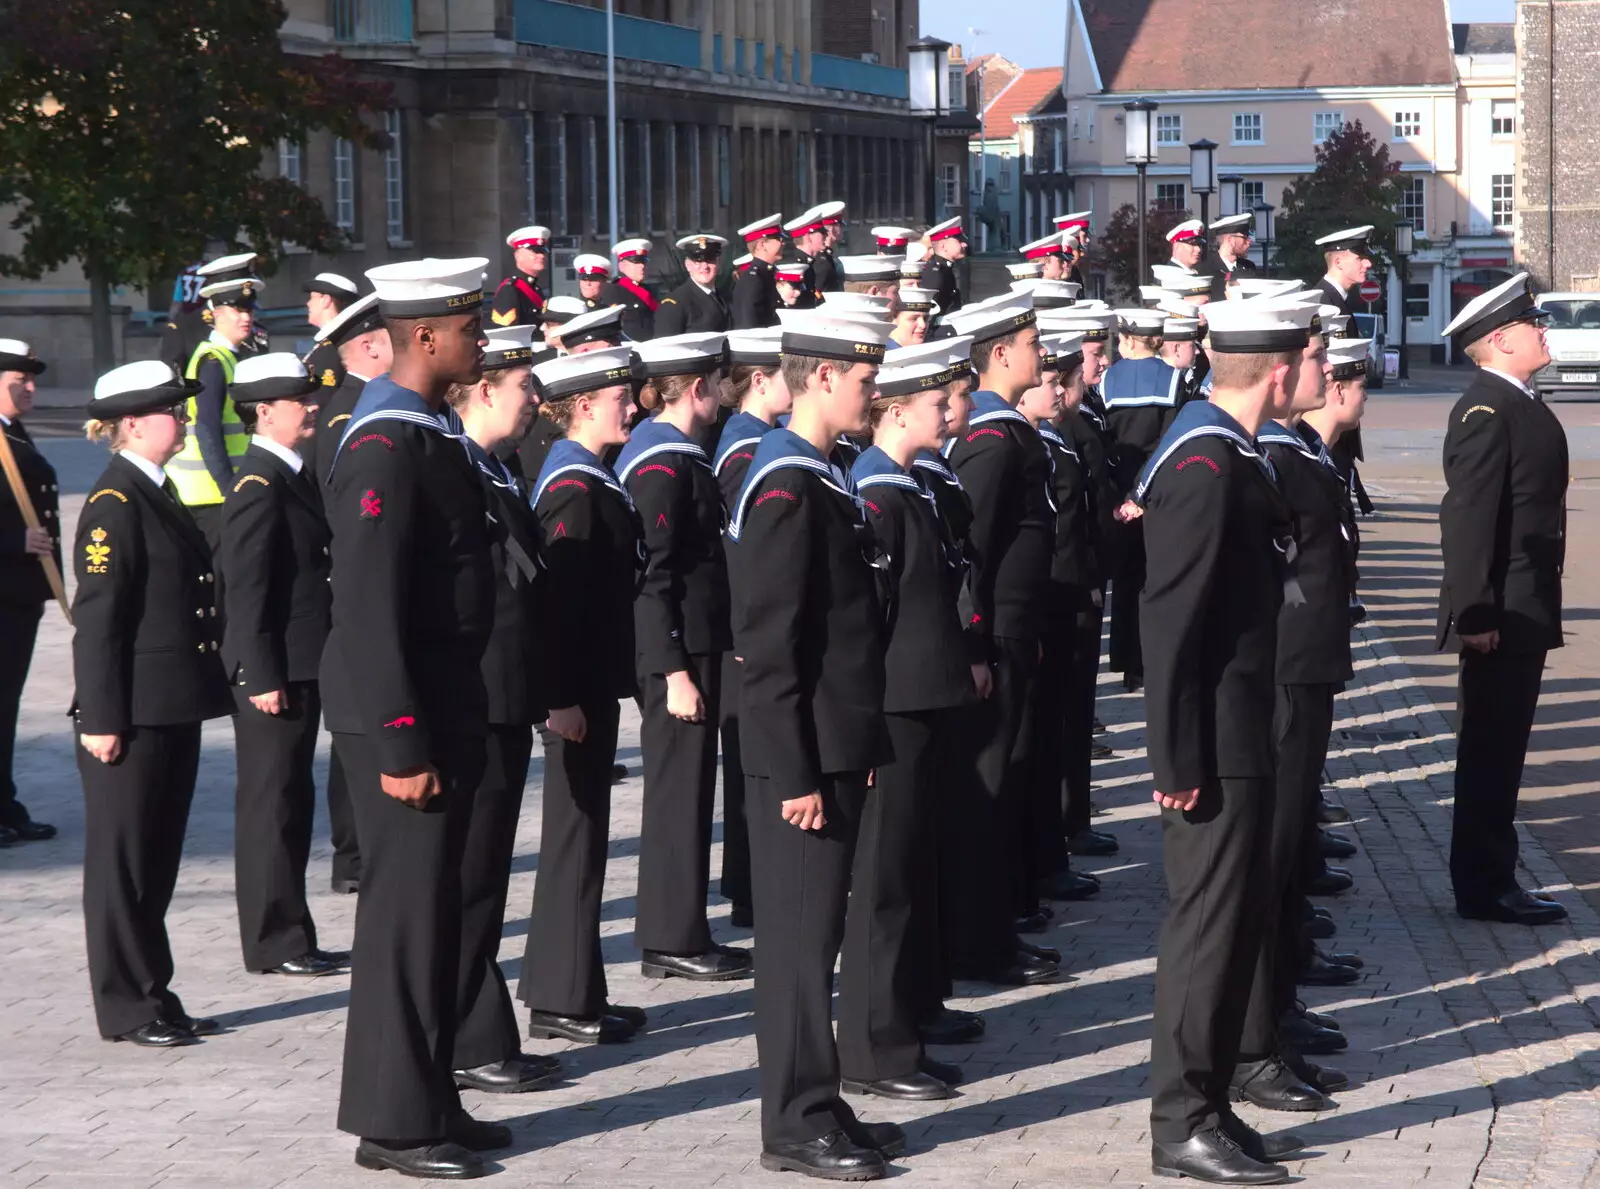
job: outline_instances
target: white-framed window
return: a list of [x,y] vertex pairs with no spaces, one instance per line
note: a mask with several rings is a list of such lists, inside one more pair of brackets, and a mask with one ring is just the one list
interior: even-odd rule
[[1178,211],[1186,209],[1186,184],[1179,182],[1158,182],[1155,187],[1155,205],[1162,210]]
[[1054,172],[1063,172],[1067,162],[1067,148],[1063,129],[1058,125],[1051,125],[1051,133],[1053,148],[1053,164]]
[[1263,117],[1261,112],[1233,112],[1232,141],[1233,145],[1259,145],[1264,143]]
[[385,131],[389,138],[389,144],[385,151],[385,195],[386,241],[391,245],[401,245],[406,239],[404,158],[404,127],[402,113],[396,109],[385,112]]
[[1493,174],[1491,178],[1491,215],[1492,225],[1496,228],[1510,228],[1514,225],[1515,203],[1515,174]]
[[1183,144],[1182,114],[1165,114],[1157,113],[1156,118],[1156,141],[1159,146],[1175,146]]
[[1313,114],[1313,143],[1320,145],[1343,128],[1342,111],[1320,111]]
[[947,211],[959,211],[961,207],[959,184],[960,184],[959,167],[955,163],[947,162],[940,166],[940,184],[943,209]]
[[953,65],[948,68],[948,103],[951,111],[966,111],[966,74],[964,65]]
[[1008,194],[1012,192],[1012,160],[1008,157],[1001,156],[998,162],[998,191],[1003,194]]
[[1514,99],[1496,99],[1491,101],[1491,130],[1493,137],[1514,136],[1516,129],[1516,104]]
[[1261,181],[1243,181],[1240,187],[1240,212],[1248,211],[1264,201],[1265,195],[1265,183]]
[[1408,219],[1413,223],[1416,235],[1426,236],[1426,183],[1424,178],[1417,177],[1401,180],[1401,200],[1397,212],[1401,218]]
[[298,143],[286,139],[279,142],[279,176],[297,185],[303,185],[302,170],[302,146]]
[[356,226],[356,150],[353,142],[345,138],[335,138],[333,145],[333,212],[335,225],[346,234],[354,235]]
[[1398,141],[1420,137],[1422,132],[1422,114],[1418,111],[1395,112],[1393,120],[1393,139]]

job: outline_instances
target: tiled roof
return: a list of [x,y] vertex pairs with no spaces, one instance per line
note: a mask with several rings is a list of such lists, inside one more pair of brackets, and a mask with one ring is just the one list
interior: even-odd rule
[[1499,23],[1477,22],[1473,23],[1457,23],[1452,25],[1455,54],[1516,54],[1515,23]]
[[988,139],[1006,139],[1016,135],[1015,118],[1033,111],[1060,88],[1062,71],[1059,66],[1025,70],[992,99],[984,116],[984,132]]
[[1449,84],[1455,82],[1452,41],[1442,0],[1284,0],[1219,7],[1190,0],[1079,0],[1105,91],[1111,92]]

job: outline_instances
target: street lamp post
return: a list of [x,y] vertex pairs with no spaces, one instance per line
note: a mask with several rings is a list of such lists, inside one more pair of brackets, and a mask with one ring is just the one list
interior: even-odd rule
[[1147,210],[1147,167],[1157,159],[1154,115],[1159,105],[1148,98],[1139,98],[1124,104],[1125,116],[1125,160],[1137,169],[1137,252],[1138,284],[1146,283],[1148,268],[1146,234]]
[[1216,193],[1218,180],[1216,173],[1215,155],[1218,144],[1208,139],[1203,138],[1190,144],[1191,158],[1191,172],[1190,187],[1192,192],[1200,197],[1200,217],[1203,227],[1209,225],[1209,201],[1211,194]]
[[1414,223],[1410,220],[1398,220],[1394,226],[1395,243],[1394,249],[1400,281],[1398,379],[1405,380],[1409,378],[1408,357],[1408,327],[1407,292],[1409,277],[1409,259],[1414,251]]
[[1226,217],[1241,213],[1240,202],[1241,187],[1244,180],[1241,175],[1231,174],[1222,176],[1219,180],[1221,188],[1219,204],[1219,217]]
[[952,44],[936,38],[924,38],[906,45],[908,73],[909,114],[925,118],[926,132],[925,220],[928,227],[936,223],[935,154],[935,124],[942,115],[948,114],[950,103],[947,91],[945,71],[948,52]]
[[1272,215],[1275,208],[1273,204],[1264,201],[1256,203],[1252,209],[1256,218],[1256,235],[1261,247],[1261,258],[1262,270],[1265,275],[1269,270],[1269,250],[1271,241]]

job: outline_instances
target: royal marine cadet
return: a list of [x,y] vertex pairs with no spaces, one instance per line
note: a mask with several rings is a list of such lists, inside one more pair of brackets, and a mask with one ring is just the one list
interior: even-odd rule
[[578,297],[586,310],[591,311],[602,307],[601,295],[610,277],[610,261],[606,256],[590,253],[582,253],[573,258],[573,268],[579,291]]
[[777,293],[775,279],[775,265],[782,255],[784,240],[782,213],[771,215],[741,228],[738,233],[747,245],[752,259],[735,283],[731,301],[732,329],[739,330],[764,328],[778,324],[777,312],[782,304]]
[[955,216],[940,223],[929,229],[925,237],[930,251],[923,265],[919,287],[935,292],[934,300],[946,317],[960,309],[963,303],[953,264],[965,258],[969,246],[960,216]]
[[832,200],[813,208],[813,214],[822,224],[825,234],[824,244],[812,261],[816,291],[823,295],[841,290],[844,281],[837,264],[836,247],[844,239],[843,212],[846,204],[842,201]]
[[654,320],[659,301],[645,284],[652,244],[645,237],[619,241],[613,249],[616,265],[616,278],[603,288],[600,300],[600,305],[622,307],[622,333],[629,340],[637,342],[649,340],[655,335]]
[[784,225],[784,231],[799,254],[799,262],[803,267],[796,300],[791,304],[793,308],[812,309],[820,302],[823,292],[817,277],[817,266],[827,242],[827,230],[819,212],[821,208],[812,208]]
[[[307,319],[314,331],[320,330],[334,320],[359,297],[359,290],[355,282],[336,273],[325,272],[318,274],[302,287],[306,293]],[[344,376],[344,369],[337,347],[324,337],[316,337],[314,346],[304,359],[308,373],[325,389],[330,392],[338,387]]]
[[494,295],[491,319],[495,326],[524,325],[539,325],[547,297],[540,285],[540,279],[546,271],[549,257],[550,228],[540,225],[529,225],[511,232],[504,241],[513,251],[515,271],[501,281]]
[[659,337],[669,337],[687,333],[726,333],[731,327],[731,314],[728,302],[716,286],[717,273],[726,239],[712,234],[700,233],[680,238],[675,245],[682,253],[688,279],[661,299],[655,315],[655,331]]

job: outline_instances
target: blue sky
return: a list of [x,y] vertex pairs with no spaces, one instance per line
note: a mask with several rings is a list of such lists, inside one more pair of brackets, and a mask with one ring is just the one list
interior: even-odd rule
[[[962,45],[969,56],[981,52],[996,52],[1028,68],[1060,64],[1063,43],[1065,3],[1061,0],[986,0],[980,5],[971,0],[920,0],[921,33]],[[1514,0],[1449,0],[1453,21],[1510,21],[1514,19]],[[975,38],[968,30],[975,25],[985,33]]]

